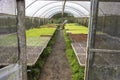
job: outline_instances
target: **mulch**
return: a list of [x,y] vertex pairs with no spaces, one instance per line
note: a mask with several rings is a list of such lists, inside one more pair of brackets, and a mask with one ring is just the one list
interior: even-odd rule
[[76,42],[82,42],[85,41],[83,42],[87,41],[87,34],[74,34],[68,33],[69,38],[73,41]]

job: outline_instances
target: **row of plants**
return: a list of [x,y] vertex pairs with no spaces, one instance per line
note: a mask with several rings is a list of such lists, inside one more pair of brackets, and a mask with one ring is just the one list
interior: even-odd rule
[[[34,28],[26,31],[26,36],[29,37],[34,37],[44,35],[52,35],[56,29],[55,27],[48,27],[48,25],[44,25],[42,26],[38,27],[40,28]],[[55,26],[54,24],[53,26]]]
[[71,45],[71,42],[66,33],[66,31],[64,31],[64,37],[66,44],[66,54],[70,64],[70,67],[72,71],[72,80],[84,80],[84,70],[85,68],[79,65],[78,61],[74,52]]
[[[42,35],[47,35],[52,36],[56,29],[56,27],[53,26],[56,26],[55,24],[50,24],[48,25],[44,25],[37,28],[33,28],[33,29],[26,30],[26,34],[27,46],[35,46],[39,45],[40,46],[45,45],[40,43],[43,43],[44,41],[44,43],[48,40],[50,39],[47,37],[39,37]],[[15,33],[10,33],[12,34],[2,35],[0,37],[0,46],[17,46],[17,34]],[[50,27],[50,28],[47,26],[52,26],[54,27]]]
[[28,71],[28,80],[38,80],[39,76],[41,72],[41,68],[42,69],[44,65],[46,60],[52,51],[52,48],[56,40],[57,34],[57,30],[56,30],[52,37],[47,46],[39,57],[39,58],[35,64],[36,65],[30,66],[27,67]]
[[66,24],[65,28],[66,30],[66,32],[74,34],[88,34],[88,28],[85,26],[80,25],[76,23],[68,23],[70,24]]

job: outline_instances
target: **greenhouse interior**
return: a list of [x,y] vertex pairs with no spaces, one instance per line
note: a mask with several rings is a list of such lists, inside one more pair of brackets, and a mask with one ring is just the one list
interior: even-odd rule
[[120,40],[120,0],[0,0],[0,80],[120,80]]

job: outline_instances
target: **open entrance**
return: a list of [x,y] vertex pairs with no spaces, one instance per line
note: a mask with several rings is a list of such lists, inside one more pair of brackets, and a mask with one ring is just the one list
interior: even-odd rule
[[[120,60],[119,62],[120,54],[120,31],[119,33],[120,27],[120,1],[118,0],[78,0],[73,1],[71,0],[46,0],[48,1],[42,0],[0,0],[0,58],[0,80],[6,80],[10,79],[15,80],[27,80],[27,74],[29,80],[35,80],[39,79],[44,80],[85,80],[120,80],[120,69],[119,71],[120,65]],[[48,66],[51,67],[52,68],[48,68]],[[48,77],[45,79],[46,75]],[[62,23],[65,22],[66,24]]]

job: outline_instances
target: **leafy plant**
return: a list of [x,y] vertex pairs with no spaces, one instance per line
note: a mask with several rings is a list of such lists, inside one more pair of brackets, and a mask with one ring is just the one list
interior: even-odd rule
[[66,54],[69,61],[72,72],[72,80],[84,80],[84,67],[81,67],[79,64],[75,54],[72,48],[70,39],[68,37],[65,31],[64,32],[64,37],[66,44]]
[[66,24],[65,28],[68,33],[77,34],[88,34],[88,28],[85,26],[78,25],[77,23],[68,23],[70,24]]

